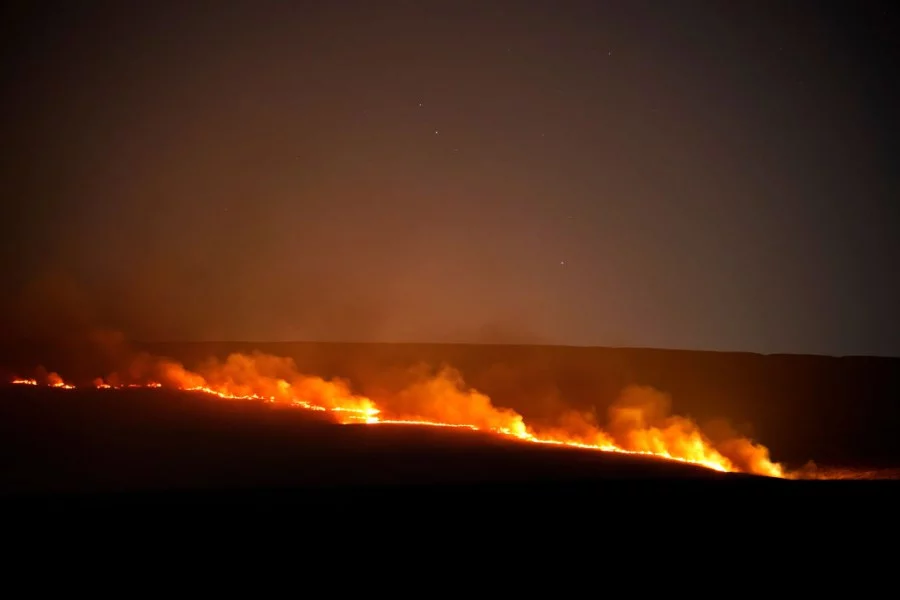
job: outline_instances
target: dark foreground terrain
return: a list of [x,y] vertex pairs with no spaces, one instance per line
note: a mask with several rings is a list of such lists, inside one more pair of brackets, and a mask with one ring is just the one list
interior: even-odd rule
[[94,493],[181,490],[196,492],[223,489],[239,490],[304,488],[325,489],[417,484],[428,485],[520,484],[526,482],[574,482],[611,478],[720,480],[728,476],[697,466],[630,455],[619,455],[517,442],[487,434],[450,428],[400,425],[339,425],[318,413],[259,402],[221,400],[201,394],[151,389],[117,390],[64,390],[20,386],[7,388],[0,404],[0,446],[4,458],[2,488],[3,493]]
[[245,401],[221,401],[200,395],[159,390],[61,390],[20,386],[3,388],[0,400],[0,465],[3,508],[20,526],[56,516],[84,519],[94,527],[102,523],[192,522],[202,518],[224,519],[231,527],[277,516],[279,529],[292,522],[303,527],[400,527],[419,531],[431,527],[461,527],[501,538],[514,530],[553,531],[569,539],[623,527],[694,531],[765,516],[771,525],[794,527],[865,506],[853,518],[859,523],[895,506],[900,488],[891,482],[789,481],[721,473],[669,461],[511,442],[488,435],[449,429],[400,426],[341,426],[304,411]]

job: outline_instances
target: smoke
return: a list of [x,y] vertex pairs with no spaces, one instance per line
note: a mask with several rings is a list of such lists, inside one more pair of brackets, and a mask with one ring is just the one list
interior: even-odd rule
[[533,330],[527,319],[517,319],[507,316],[505,317],[485,321],[475,332],[472,338],[472,343],[485,344],[526,345],[548,345],[553,342],[550,338]]
[[415,298],[396,291],[389,272],[355,273],[323,265],[292,266],[291,272],[269,265],[262,271],[251,265],[227,264],[233,271],[213,278],[225,264],[208,265],[212,257],[167,249],[155,249],[127,259],[128,268],[116,273],[104,273],[99,270],[50,267],[37,271],[18,285],[11,281],[0,297],[0,338],[12,342],[27,340],[58,346],[90,342],[97,331],[113,330],[128,333],[128,338],[146,341],[290,341],[391,342],[425,338],[453,343],[496,344],[548,344],[553,341],[533,328],[533,317],[506,315],[502,317],[472,316],[448,329],[442,316],[446,309],[444,299]]
[[768,449],[738,434],[723,422],[718,432],[718,441],[704,433],[696,422],[686,417],[671,414],[672,401],[669,395],[647,386],[628,386],[609,410],[609,429],[617,445],[627,450],[665,453],[675,456],[690,456],[702,454],[709,460],[719,462],[723,459],[738,470],[749,473],[770,474],[782,474],[782,468],[770,460]]
[[224,361],[214,358],[209,358],[192,371],[177,361],[144,353],[138,354],[125,373],[113,372],[100,381],[113,386],[155,383],[167,387],[192,390],[212,391],[223,396],[238,397],[257,397],[279,402],[291,402],[298,399],[310,405],[327,409],[342,409],[365,410],[372,408],[372,403],[367,398],[353,394],[348,383],[340,379],[326,380],[320,377],[300,374],[292,358],[274,356],[256,352],[252,354],[231,353]]
[[[749,433],[750,426],[743,427],[744,431],[740,431],[722,418],[705,424],[704,431],[719,451],[725,456],[740,470],[747,472],[767,472],[781,468],[771,460],[770,453],[765,446],[752,442]],[[808,464],[802,469],[793,475],[800,477],[802,472],[811,472],[815,470],[814,465]]]
[[49,271],[26,282],[18,291],[5,299],[2,331],[6,339],[33,339],[42,340],[86,338],[93,330],[97,321],[96,308],[84,286],[75,278],[63,272]]
[[430,376],[422,367],[418,367],[419,377],[398,393],[383,400],[387,412],[397,419],[418,420],[431,420],[456,425],[470,425],[480,429],[505,431],[518,436],[524,435],[527,431],[522,416],[510,409],[494,407],[489,396],[467,387],[460,372],[446,365],[440,368],[436,374]]
[[565,410],[555,421],[554,425],[540,427],[536,429],[538,436],[543,439],[565,442],[572,442],[589,446],[596,446],[602,448],[615,448],[616,444],[612,437],[598,426],[596,415],[593,411],[581,412],[573,410]]

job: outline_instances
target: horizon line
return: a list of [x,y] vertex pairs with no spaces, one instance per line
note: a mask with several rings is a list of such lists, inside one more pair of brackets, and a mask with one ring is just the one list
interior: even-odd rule
[[[900,359],[900,356],[885,354],[834,354],[807,352],[764,352],[749,350],[738,350],[630,345],[600,345],[527,342],[442,341],[374,341],[352,340],[206,340],[198,339],[190,340],[166,339],[151,340],[134,338],[123,338],[125,342],[140,345],[199,345],[203,344],[218,345],[343,345],[388,346],[483,346],[508,347],[557,348],[609,350],[624,350],[670,352],[729,354],[739,354],[763,356],[783,356],[833,358],[857,358]],[[67,337],[57,338],[32,338],[1,341],[0,345],[18,344],[22,343],[51,344],[67,341]]]

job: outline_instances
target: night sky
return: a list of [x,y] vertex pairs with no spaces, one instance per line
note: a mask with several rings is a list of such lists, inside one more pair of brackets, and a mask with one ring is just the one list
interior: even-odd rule
[[12,2],[1,16],[3,53],[3,335],[19,337],[114,326],[139,339],[524,342],[775,352],[900,355],[898,171],[897,11],[871,3],[629,1],[611,2],[168,2]]

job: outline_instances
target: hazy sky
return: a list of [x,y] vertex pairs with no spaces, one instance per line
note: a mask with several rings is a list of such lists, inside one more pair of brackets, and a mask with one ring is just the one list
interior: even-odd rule
[[900,355],[898,263],[898,121],[896,11],[864,3],[628,1],[612,2],[332,2],[68,2],[43,13],[23,2],[4,10],[4,198],[5,332],[36,336],[66,326],[111,326],[143,339],[515,341],[781,352]]

